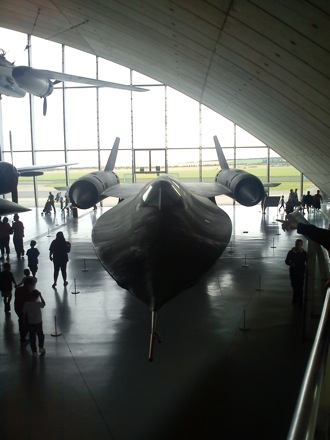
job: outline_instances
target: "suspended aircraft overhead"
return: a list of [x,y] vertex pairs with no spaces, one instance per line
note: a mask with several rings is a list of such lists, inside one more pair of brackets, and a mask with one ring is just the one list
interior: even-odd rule
[[24,97],[27,92],[38,97],[44,98],[43,114],[46,115],[47,109],[47,97],[54,91],[54,85],[65,81],[84,84],[99,87],[106,87],[138,92],[148,91],[146,89],[139,87],[84,77],[47,70],[37,69],[27,66],[16,66],[5,58],[5,52],[1,49],[0,58],[0,94],[12,97],[20,98]]

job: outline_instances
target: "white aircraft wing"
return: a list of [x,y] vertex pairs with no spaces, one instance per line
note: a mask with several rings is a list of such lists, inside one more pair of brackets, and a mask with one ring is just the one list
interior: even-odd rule
[[5,199],[1,198],[0,199],[0,216],[1,216],[18,213],[23,212],[30,211],[30,209],[23,207],[23,206]]
[[53,71],[38,69],[33,69],[35,75],[41,77],[39,78],[44,79],[62,81],[67,81],[71,82],[87,84],[92,86],[107,87],[128,90],[141,92],[149,90],[147,89],[130,85],[121,84],[107,81],[89,78],[62,73]]
[[17,171],[22,175],[30,173],[41,171],[54,169],[66,166],[75,165],[75,163],[60,163],[62,164],[44,165],[33,165],[26,167],[17,167]]

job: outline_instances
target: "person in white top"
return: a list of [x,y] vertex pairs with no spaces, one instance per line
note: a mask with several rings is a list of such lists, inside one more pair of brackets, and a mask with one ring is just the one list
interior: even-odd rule
[[24,303],[23,310],[23,316],[28,327],[30,340],[30,344],[33,356],[37,356],[36,336],[38,338],[39,354],[44,356],[45,352],[44,343],[44,338],[42,318],[42,314],[41,309],[45,307],[46,304],[41,294],[38,290],[34,289],[31,293],[30,300]]

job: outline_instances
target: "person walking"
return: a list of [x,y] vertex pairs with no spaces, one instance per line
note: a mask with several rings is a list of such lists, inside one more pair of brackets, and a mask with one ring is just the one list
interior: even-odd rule
[[56,214],[55,203],[55,198],[53,194],[51,193],[53,192],[49,192],[48,201],[52,207],[54,211],[54,214]]
[[13,231],[10,225],[7,217],[4,217],[2,221],[0,221],[0,241],[1,255],[1,259],[5,258],[4,257],[5,251],[6,251],[7,262],[9,260],[10,248],[9,246],[10,236],[13,232]]
[[18,286],[15,290],[14,309],[18,317],[18,321],[20,337],[20,341],[22,344],[26,342],[26,337],[28,333],[28,328],[26,323],[23,317],[23,308],[26,301],[30,300],[31,291],[35,288],[35,280],[31,277],[26,277],[22,286]]
[[23,244],[24,232],[24,227],[23,223],[19,220],[19,215],[15,213],[14,217],[14,221],[12,225],[13,233],[13,241],[16,253],[17,253],[17,258],[24,258],[24,248]]
[[30,245],[30,249],[27,250],[26,254],[28,258],[28,266],[32,272],[32,276],[35,277],[38,270],[38,257],[40,254],[39,250],[34,246],[36,246],[36,242],[35,240],[31,240]]
[[312,208],[313,202],[313,197],[310,193],[310,191],[307,191],[307,193],[305,197],[304,198],[304,203],[306,207],[308,213],[309,213],[311,206]]
[[282,208],[283,208],[283,212],[285,212],[285,204],[284,195],[282,195],[280,201],[279,211],[280,213]]
[[299,306],[302,306],[303,300],[303,292],[305,276],[305,272],[307,263],[307,252],[303,248],[303,242],[300,238],[295,241],[295,246],[288,252],[286,257],[285,262],[289,267],[289,272],[291,284],[293,290],[292,303],[298,303]]
[[314,207],[317,211],[321,209],[321,204],[323,201],[322,194],[321,196],[320,190],[317,190],[317,192],[313,197],[313,205]]
[[54,282],[52,286],[53,290],[56,287],[59,271],[60,269],[62,274],[64,285],[65,287],[68,284],[67,279],[67,270],[66,272],[67,263],[69,260],[68,255],[71,249],[71,244],[67,241],[65,239],[63,232],[59,231],[56,235],[56,238],[52,242],[49,249],[50,254],[49,255],[50,261],[53,261],[54,269]]
[[70,206],[70,201],[67,191],[64,196],[64,207],[62,209],[63,213],[65,210],[66,209],[68,214],[69,214]]
[[12,290],[13,284],[16,288],[17,284],[13,275],[11,271],[11,267],[10,263],[7,262],[3,264],[3,269],[1,273],[0,274],[0,288],[4,303],[4,310],[7,315],[11,312],[11,307],[10,305],[12,297]]
[[[45,307],[46,304],[41,294],[37,289],[32,290],[30,300],[24,303],[23,308],[23,315],[24,323],[26,323],[28,328],[30,340],[30,344],[33,356],[36,357],[37,353],[36,339],[38,336],[39,355],[45,355],[42,315],[41,309]],[[40,301],[38,300],[40,297]]]
[[60,208],[62,211],[63,207],[63,197],[61,193],[62,192],[58,192],[55,198],[55,201],[60,203]]

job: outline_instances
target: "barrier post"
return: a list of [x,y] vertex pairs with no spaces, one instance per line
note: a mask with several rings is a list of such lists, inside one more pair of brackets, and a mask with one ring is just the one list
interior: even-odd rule
[[243,266],[241,267],[248,267],[247,262],[246,264],[247,258],[245,253],[245,261]]
[[240,327],[240,330],[243,331],[249,331],[250,329],[246,327],[246,315],[245,310],[244,308],[243,317],[243,328]]
[[75,294],[79,294],[80,292],[81,291],[77,291],[76,288],[76,279],[74,279],[74,291],[70,293]]
[[263,289],[261,287],[261,276],[259,273],[259,283],[258,288],[255,289],[258,291],[263,291]]
[[52,333],[51,336],[56,337],[61,335],[61,333],[58,333],[57,330],[57,323],[56,316],[54,317],[55,323],[55,333]]
[[230,254],[235,252],[232,250],[232,242],[231,240],[229,247],[229,251],[227,252]]
[[82,270],[82,272],[87,272],[88,270],[86,267],[86,261],[84,258],[84,266]]

